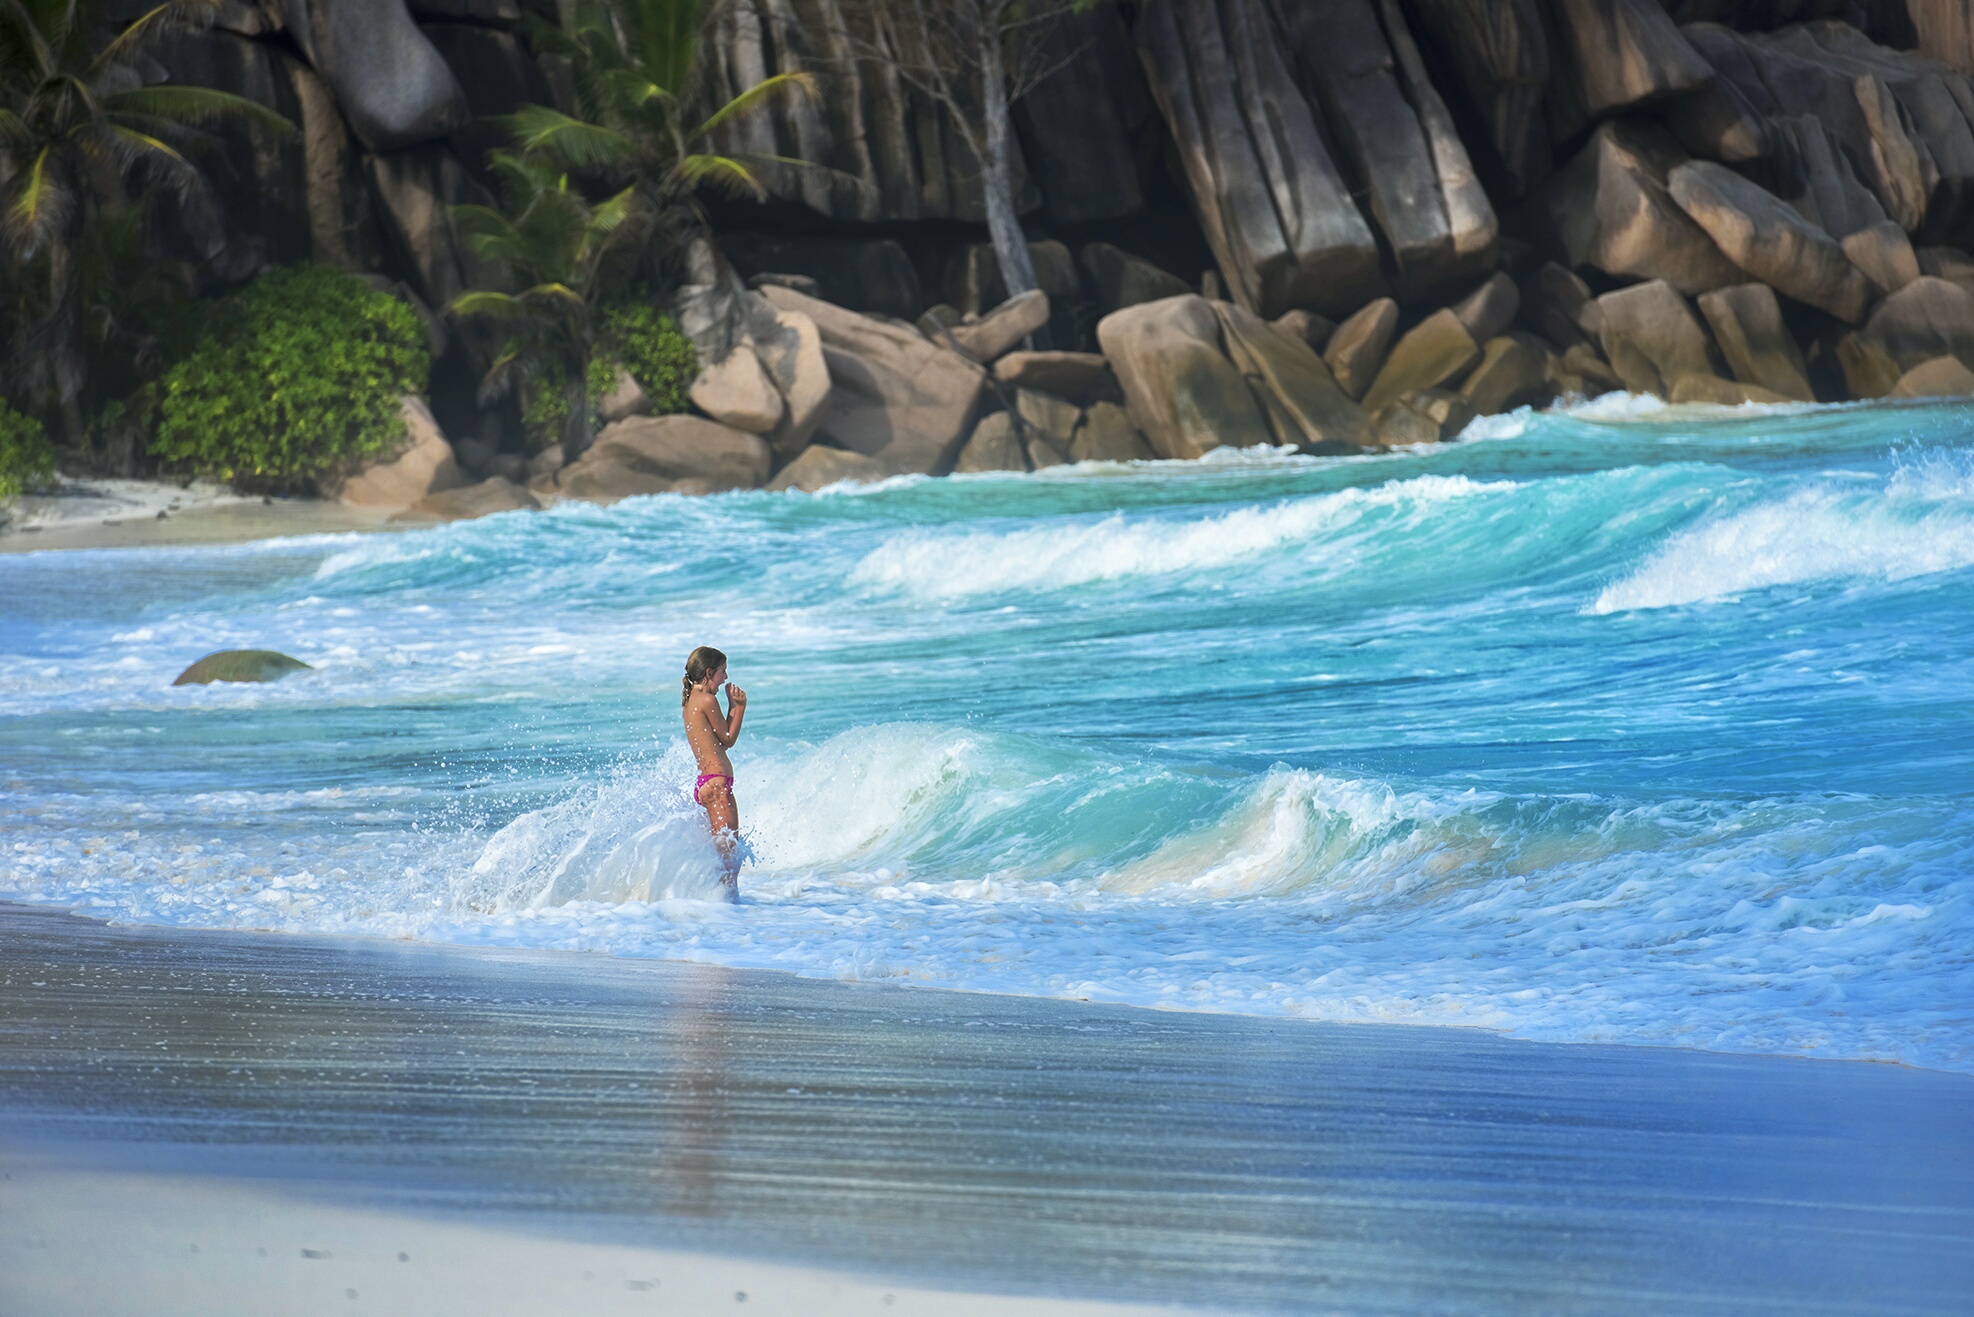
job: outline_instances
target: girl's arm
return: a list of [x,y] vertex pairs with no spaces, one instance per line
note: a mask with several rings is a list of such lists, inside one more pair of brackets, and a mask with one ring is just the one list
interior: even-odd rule
[[[747,698],[744,691],[729,682],[728,688],[729,708],[722,725],[714,727],[714,735],[723,748],[732,748],[740,733],[746,707]],[[715,707],[716,712],[718,707],[716,700]]]

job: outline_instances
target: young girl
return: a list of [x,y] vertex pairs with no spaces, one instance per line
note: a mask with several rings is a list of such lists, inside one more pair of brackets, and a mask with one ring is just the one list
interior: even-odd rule
[[[740,862],[737,807],[733,794],[733,769],[726,752],[738,739],[748,699],[744,691],[726,681],[727,656],[715,648],[701,645],[688,655],[683,684],[683,716],[686,734],[700,769],[693,797],[705,808],[724,867],[722,882],[728,901],[738,901],[737,875]],[[724,683],[730,710],[722,714],[717,697]]]

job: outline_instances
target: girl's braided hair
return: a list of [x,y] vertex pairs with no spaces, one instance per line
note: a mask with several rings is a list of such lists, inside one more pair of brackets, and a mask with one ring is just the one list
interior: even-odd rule
[[710,646],[701,646],[694,649],[687,658],[682,688],[682,707],[689,703],[694,687],[708,675],[718,671],[726,665],[727,659],[723,652]]

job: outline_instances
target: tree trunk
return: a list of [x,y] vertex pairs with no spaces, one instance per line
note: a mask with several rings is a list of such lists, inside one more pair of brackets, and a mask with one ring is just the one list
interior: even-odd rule
[[1006,78],[998,25],[990,15],[980,31],[980,72],[986,151],[981,163],[984,199],[988,230],[1008,297],[1038,288],[1038,282],[1024,233],[1019,222],[1013,195],[1009,113]]
[[564,464],[572,462],[582,455],[591,445],[593,438],[590,402],[587,389],[588,363],[587,354],[583,354],[582,359],[570,361],[571,380],[568,386],[568,413],[565,423],[562,443]]

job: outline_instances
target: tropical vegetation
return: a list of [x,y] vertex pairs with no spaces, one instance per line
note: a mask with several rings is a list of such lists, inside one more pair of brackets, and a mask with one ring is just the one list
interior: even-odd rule
[[431,361],[423,324],[410,306],[350,275],[325,266],[306,265],[268,270],[230,301],[201,342],[160,380],[152,454],[166,469],[216,476],[247,488],[286,490],[305,488],[314,480],[402,443],[401,397],[426,391]]
[[54,473],[53,456],[40,423],[14,409],[0,399],[0,508],[12,502],[18,495],[51,479]]

